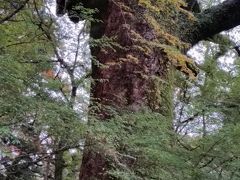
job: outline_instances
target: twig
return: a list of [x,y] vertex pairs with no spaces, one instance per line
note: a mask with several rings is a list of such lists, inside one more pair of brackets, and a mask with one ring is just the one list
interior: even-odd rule
[[13,12],[2,19],[0,20],[0,24],[4,23],[4,22],[9,20],[15,15],[22,10],[29,1],[30,0],[25,0],[22,5],[20,5],[17,9],[16,8],[14,12],[13,10]]

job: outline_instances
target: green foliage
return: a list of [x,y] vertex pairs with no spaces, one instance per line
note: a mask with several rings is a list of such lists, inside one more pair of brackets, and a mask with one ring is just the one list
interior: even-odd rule
[[237,60],[231,72],[227,71],[224,66],[219,60],[230,49],[232,44],[227,38],[213,40],[221,44],[218,46],[205,42],[206,51],[204,55],[205,59],[199,66],[201,70],[198,82],[187,81],[181,76],[177,77],[176,85],[180,90],[176,97],[179,103],[187,107],[179,108],[175,120],[181,125],[178,127],[174,127],[176,131],[174,132],[168,118],[160,114],[151,112],[134,113],[112,114],[114,117],[102,122],[97,121],[93,123],[90,136],[95,138],[93,142],[97,141],[93,149],[107,156],[111,167],[108,172],[113,179],[161,179],[165,180],[172,179],[194,179],[203,180],[208,179],[216,180],[239,179],[239,131],[240,124],[239,117],[239,68]]
[[141,113],[132,113],[120,115],[103,122],[94,121],[89,135],[95,137],[94,141],[101,142],[94,145],[94,150],[103,154],[106,154],[109,160],[111,168],[108,172],[114,179],[161,179],[165,180],[170,179],[198,179],[200,180],[211,179],[215,180],[220,179],[238,179],[239,171],[239,140],[240,124],[229,124],[225,126],[217,132],[204,137],[193,137],[189,136],[181,137],[181,135],[174,133],[168,119],[160,114],[151,112],[143,112]]
[[[45,163],[49,158],[52,162],[51,169],[54,163],[53,158],[54,153],[60,151],[67,151],[72,148],[79,148],[79,141],[83,138],[85,130],[85,123],[81,120],[81,116],[62,98],[53,95],[61,93],[61,88],[65,86],[63,81],[52,79],[55,77],[45,77],[46,72],[53,70],[56,63],[52,60],[55,54],[56,41],[48,37],[54,37],[53,31],[55,27],[52,20],[39,13],[41,9],[41,1],[38,2],[28,2],[28,7],[20,11],[9,21],[4,22],[0,27],[0,90],[0,138],[1,168],[0,175],[9,179],[36,179],[36,176],[44,176],[45,172],[45,167],[38,166],[39,161]],[[0,2],[0,6],[4,5],[6,11],[12,12],[6,7],[11,6],[10,1]],[[73,163],[79,163],[79,152]],[[20,155],[14,155],[15,151],[19,151]],[[60,142],[65,142],[60,146]],[[15,149],[13,152],[11,148]]]
[[[239,131],[239,96],[238,90],[239,80],[238,82],[239,76],[238,66],[232,64],[230,68],[226,66],[226,62],[221,61],[222,57],[229,58],[229,51],[233,54],[235,53],[230,49],[234,43],[228,37],[220,36],[213,38],[213,42],[218,43],[218,45],[207,42],[202,43],[201,48],[205,48],[204,55],[204,61],[197,65],[202,69],[198,81],[194,83],[178,80],[178,81],[183,82],[177,84],[180,89],[177,95],[179,105],[176,111],[176,130],[182,137],[183,143],[185,147],[190,150],[191,161],[194,167],[194,174],[193,179],[239,179],[238,160],[240,152],[239,151],[238,141]],[[233,56],[233,57],[237,63],[238,57]],[[189,133],[189,137],[185,135]]]
[[[178,127],[172,127],[171,117],[172,111],[172,79],[154,79],[153,87],[156,94],[150,94],[153,105],[161,105],[159,113],[146,111],[135,113],[130,112],[120,114],[114,113],[112,118],[102,121],[90,119],[89,135],[94,143],[94,149],[107,157],[111,167],[107,172],[113,179],[131,180],[144,179],[180,180],[184,179],[195,180],[239,179],[240,175],[239,166],[240,151],[239,142],[240,131],[239,110],[240,101],[239,96],[240,81],[239,74],[239,65],[237,61],[232,73],[226,72],[218,61],[219,57],[225,54],[231,44],[228,38],[214,37],[213,42],[221,44],[218,48],[208,45],[205,55],[205,61],[199,65],[204,73],[201,74],[202,80],[193,86],[191,82],[183,80],[181,75],[176,81],[181,93],[176,99],[187,107],[178,113],[175,118]],[[6,173],[0,172],[0,178],[17,179],[35,179],[36,174],[43,176],[46,170],[38,167],[30,156],[35,156],[39,161],[46,162],[45,156],[49,150],[53,153],[48,156],[51,161],[55,160],[53,154],[64,150],[63,157],[66,166],[64,170],[64,179],[74,179],[78,171],[81,157],[80,141],[84,136],[86,125],[80,121],[82,117],[73,108],[70,103],[61,98],[52,96],[56,93],[60,93],[65,85],[63,81],[57,81],[53,77],[49,78],[44,77],[44,72],[53,69],[54,64],[51,58],[54,54],[56,44],[53,34],[54,27],[50,19],[45,19],[45,24],[41,27],[42,19],[36,15],[33,4],[29,3],[29,9],[25,9],[16,15],[13,22],[6,22],[0,28],[0,139],[0,145],[1,155],[7,157],[13,166],[5,166]],[[138,2],[150,11],[145,17],[162,38],[157,44],[162,41],[167,44],[181,50],[186,46],[176,37],[168,34],[176,22],[166,22],[165,17],[175,12],[180,13],[179,7],[183,5],[182,1],[170,0],[165,1],[161,0],[157,1],[142,0]],[[123,48],[113,41],[116,39],[103,36],[102,38],[90,42],[92,48],[103,47],[115,51],[114,47]],[[75,6],[75,12],[81,11],[81,17],[92,22],[100,22],[91,15],[97,11]],[[180,64],[188,61],[187,57],[183,56],[177,51],[170,49],[167,53],[170,58],[179,60]],[[9,149],[10,145],[20,149],[23,156],[15,157]],[[192,134],[178,129],[187,127],[198,130]],[[44,144],[38,144],[44,134],[51,142]],[[0,3],[1,7],[5,7],[9,2],[5,1]],[[73,148],[77,148],[75,153],[68,152]],[[158,17],[162,22],[161,26],[157,24]],[[194,121],[196,123],[192,125],[187,124]],[[160,90],[163,84],[168,84]],[[163,14],[164,9],[169,13]],[[161,102],[154,102],[155,98]],[[187,66],[184,63],[181,67]]]
[[175,144],[176,140],[176,134],[173,133],[169,120],[160,114],[151,112],[142,112],[144,113],[130,114],[125,114],[121,116],[117,116],[107,122],[98,123],[94,124],[93,129],[100,141],[105,141],[102,148],[98,147],[97,149],[107,151],[111,149],[113,161],[113,166],[109,174],[115,178],[120,179],[179,179],[179,177],[188,178],[186,171],[191,171],[191,166],[190,162],[186,162],[187,158],[187,154],[183,155],[184,151]]

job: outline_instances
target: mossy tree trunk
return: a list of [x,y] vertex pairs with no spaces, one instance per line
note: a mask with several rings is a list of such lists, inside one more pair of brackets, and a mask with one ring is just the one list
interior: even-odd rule
[[[113,38],[118,45],[113,45],[113,48],[103,47],[92,50],[92,54],[99,62],[101,66],[93,66],[93,78],[95,81],[92,86],[92,94],[93,104],[98,105],[98,111],[95,112],[100,120],[105,120],[113,116],[108,109],[113,109],[117,112],[137,112],[146,109],[163,114],[171,121],[172,113],[171,100],[173,78],[172,73],[176,69],[181,71],[191,78],[193,78],[197,75],[197,71],[191,59],[184,55],[189,48],[200,40],[208,38],[222,31],[233,27],[240,23],[240,1],[236,0],[231,0],[213,8],[196,15],[192,14],[184,3],[180,0],[155,1],[147,0],[107,0],[99,7],[97,1],[81,1],[85,7],[100,8],[100,11],[97,16],[101,19],[102,23],[92,23],[91,36],[95,38],[99,38],[103,36]],[[80,180],[99,179],[111,179],[107,172],[116,164],[123,164],[127,167],[131,166],[131,161],[119,162],[115,157],[111,157],[111,153],[95,150],[96,146],[89,146],[93,142],[95,138],[91,136],[86,142],[83,158],[80,176]],[[220,23],[221,16],[225,22]]]
[[[107,6],[108,7],[103,16],[103,35],[110,38],[114,38],[114,40],[119,46],[113,46],[113,48],[102,47],[92,51],[93,55],[102,65],[93,67],[93,77],[95,81],[92,87],[92,95],[95,105],[99,106],[97,113],[98,118],[103,120],[112,117],[111,110],[119,112],[137,112],[146,109],[163,114],[169,118],[169,122],[171,122],[172,112],[172,84],[173,79],[172,75],[174,66],[193,78],[197,72],[190,68],[191,60],[181,53],[189,48],[189,44],[181,40],[182,27],[175,24],[178,17],[172,17],[171,10],[179,16],[186,23],[192,23],[192,16],[186,11],[180,8],[181,4],[171,4],[166,13],[164,11],[168,4],[147,4],[151,1],[121,1],[110,1]],[[93,140],[88,140],[84,153],[81,170],[80,179],[110,179],[108,172],[118,162],[103,150],[95,149],[87,144],[95,143]],[[132,165],[125,162],[126,168]],[[96,36],[93,31],[92,36]]]

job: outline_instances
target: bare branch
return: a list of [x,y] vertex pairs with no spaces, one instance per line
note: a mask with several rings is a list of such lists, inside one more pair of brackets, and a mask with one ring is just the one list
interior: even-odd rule
[[5,17],[2,19],[0,19],[0,24],[4,23],[4,22],[9,20],[15,15],[22,10],[29,1],[30,0],[25,0],[21,5],[10,14],[9,14]]

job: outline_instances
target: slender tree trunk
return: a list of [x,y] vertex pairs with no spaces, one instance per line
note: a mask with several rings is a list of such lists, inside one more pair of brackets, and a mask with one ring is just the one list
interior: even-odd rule
[[58,180],[62,180],[63,178],[63,171],[65,167],[65,162],[63,158],[63,155],[64,151],[60,151],[56,153],[55,156],[55,164],[54,162],[55,166],[54,176],[55,178],[53,179]]
[[49,180],[50,165],[50,159],[48,156],[44,162],[44,180]]

